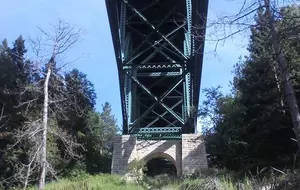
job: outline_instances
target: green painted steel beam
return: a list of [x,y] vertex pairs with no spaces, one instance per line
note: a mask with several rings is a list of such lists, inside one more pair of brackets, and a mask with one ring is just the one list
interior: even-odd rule
[[[150,111],[153,112],[158,118],[159,119],[160,118],[167,122],[167,123],[172,125],[172,123],[167,119],[163,116],[162,116],[155,111],[153,110]],[[148,125],[146,127],[151,127],[151,126],[153,124],[150,123],[148,123]],[[142,104],[146,109],[148,107]],[[176,127],[174,124],[173,127]],[[150,126],[149,124],[151,124]]]
[[172,125],[176,125],[178,122],[176,119],[174,122],[166,126],[167,127],[171,127]]
[[[151,56],[157,54],[155,53],[159,53],[161,54],[169,60],[170,62],[175,63],[176,61],[170,58],[167,54],[163,52],[163,49],[167,49],[166,44],[168,43],[166,42],[165,42],[159,47],[154,46],[155,51],[151,54],[142,62],[140,63],[143,64],[147,63],[147,61]],[[168,37],[169,37],[170,34],[172,34],[176,32],[182,28],[186,26],[185,20],[184,23],[180,25],[174,29],[169,33],[165,36]],[[173,40],[176,36],[174,35],[170,37],[169,40]],[[151,45],[153,44],[149,41],[147,41],[149,45]]]
[[[154,107],[158,104],[162,105],[166,110],[170,113],[183,124],[184,124],[183,119],[179,116],[172,110],[162,102],[166,96],[167,97],[183,80],[182,78],[173,86],[169,89],[159,98],[158,98],[152,94],[150,90],[148,89],[142,84],[136,78],[132,76],[128,73],[125,73],[136,83],[144,90],[153,98],[154,98],[156,102],[151,106],[149,107],[147,111],[142,114],[142,116],[141,116],[133,122],[132,126],[134,127],[138,121],[139,122],[142,119],[149,113],[151,112]],[[132,130],[131,128],[130,130]]]
[[131,70],[135,69],[138,70],[161,69],[170,69],[170,70],[174,69],[178,69],[183,68],[183,65],[181,63],[175,62],[177,63],[163,62],[165,63],[161,62],[163,63],[149,63],[141,65],[135,64],[136,65],[131,64],[125,65],[121,68],[124,70]]
[[180,136],[157,136],[159,137],[151,136],[137,136],[137,140],[180,140],[183,138]]
[[[180,95],[176,96],[168,96],[164,99],[181,99],[184,97],[182,96],[178,96]],[[150,100],[153,98],[144,97],[139,98],[142,100]]]
[[138,140],[181,140],[182,136],[181,133],[141,133],[137,134],[134,134],[134,136],[136,136]]
[[[184,58],[179,54],[173,51],[166,46],[168,45],[163,45],[167,42],[165,42],[162,44],[159,43],[162,41],[163,41],[162,37],[160,40],[154,42],[155,44],[155,46],[153,46],[151,45],[152,43],[148,40],[147,39],[147,43],[150,45],[152,46],[147,48],[139,55],[137,56],[139,56],[147,51],[153,47],[154,48],[156,46],[161,45],[159,46],[164,46],[164,50],[166,50],[170,53],[171,53],[181,60],[181,61],[186,62],[186,59]],[[169,39],[171,40],[176,37],[175,33],[180,29],[186,26],[186,25],[185,21],[184,24],[180,25],[172,31],[170,33],[166,34],[167,39],[170,35],[171,37]],[[144,34],[137,30],[132,27],[128,26],[129,28],[137,34],[145,38],[147,38],[147,35]],[[173,36],[171,36],[172,34]]]
[[[157,85],[163,82],[163,80],[167,77],[165,76],[163,77],[162,77],[154,83],[149,86],[148,87],[149,91],[150,90]],[[180,95],[184,95],[182,93],[177,90],[176,89],[175,87],[174,91],[178,93]],[[146,93],[146,91],[143,91],[137,96],[141,96]],[[185,75],[185,73],[184,73],[181,75]]]
[[131,119],[132,112],[131,114],[132,102],[132,88],[131,81],[130,77],[126,76],[125,79],[125,95],[126,105],[128,122],[128,127],[130,123],[132,118]]
[[[159,3],[159,1],[152,1],[151,3],[140,10],[142,12],[148,9],[149,9],[155,5]],[[130,17],[129,16],[127,20],[128,20],[129,23],[133,18],[137,16],[137,15],[134,14],[132,15]]]
[[148,19],[139,11],[130,4],[129,4],[127,0],[123,0],[123,2],[125,2],[131,10],[137,14],[150,28],[154,31],[164,40],[177,52],[186,60],[188,60],[188,59],[184,54],[184,53],[177,48],[167,37],[160,32],[158,28],[153,25],[154,24],[149,23]]
[[[162,41],[163,41],[163,37],[161,40],[157,41],[148,48],[143,51],[139,52],[139,51],[143,46],[156,32],[157,31],[152,31],[151,33],[147,35],[146,39],[144,39],[141,43],[133,52],[129,57],[129,60],[126,59],[125,62],[124,60],[125,64],[126,64],[130,63],[137,58],[142,54],[144,53],[153,47],[158,44]],[[169,17],[174,10],[173,10],[168,13],[166,17],[161,20],[160,24],[158,24],[155,28],[159,29],[163,24],[165,20]],[[132,6],[125,0],[122,1],[127,4],[130,8]]]
[[[146,37],[143,41],[133,52],[129,57],[128,55],[128,59],[124,60],[125,64],[129,64],[133,62],[136,59],[146,52],[150,49],[152,48],[156,49],[155,45],[156,46],[159,45],[164,47],[164,49],[169,50],[166,46],[167,42],[162,42],[164,43],[160,44],[164,39],[162,38],[158,40],[153,43],[152,43],[149,41],[150,37],[151,34],[152,36],[155,32],[154,31],[149,34],[150,35],[145,35],[138,31],[130,27],[129,28],[133,31],[142,36]],[[186,24],[181,24],[183,25],[180,25],[176,28],[164,36],[167,38],[170,37],[170,39],[172,39],[176,37],[174,36],[170,36],[172,35],[180,29],[184,27],[185,25]],[[142,51],[138,52],[137,49],[138,47],[140,49],[142,44],[145,44],[143,43],[148,43],[150,46]],[[185,61],[186,60],[179,55],[179,59],[180,58]]]
[[182,72],[152,72],[148,73],[140,73],[136,76],[141,77],[159,77],[163,76],[170,77],[174,77],[181,76]]
[[182,128],[180,127],[150,127],[146,128],[135,128],[133,131],[133,133],[138,134],[149,134],[158,133],[162,134],[165,133],[169,134],[176,133],[180,133]]
[[[191,114],[189,109],[193,106],[198,106],[199,100],[198,101],[202,65],[204,37],[195,41],[195,34],[197,33],[205,35],[205,20],[201,17],[207,15],[207,0],[179,0],[175,2],[171,0],[167,1],[155,0],[147,2],[141,2],[141,0],[106,0],[107,7],[117,62],[120,85],[120,92],[122,104],[123,124],[123,134],[131,134],[132,130],[154,126],[164,127],[167,132],[150,132],[146,128],[136,135],[140,139],[150,139],[154,140],[173,139],[181,139],[181,133],[187,133],[192,131],[186,129],[195,127],[194,118]],[[163,101],[159,95],[166,92],[178,79],[182,80],[179,85],[172,90]],[[167,130],[170,125],[170,128],[182,127],[182,131],[178,132],[171,132]],[[201,29],[193,28],[194,25],[199,25]]]
[[191,33],[192,31],[192,4],[191,0],[186,0],[186,4],[187,18],[187,27],[188,29],[186,34],[185,35],[185,42],[186,44],[187,52],[186,52],[189,57],[191,54],[192,43],[191,42],[193,37]]
[[141,128],[135,129],[134,134],[137,138],[139,140],[180,140],[181,138],[181,127],[152,127],[150,128]]
[[125,40],[126,32],[125,30],[126,26],[125,28],[126,20],[126,4],[123,2],[121,2],[120,20],[119,33],[120,42],[121,52],[121,58],[123,62],[125,55],[124,51],[125,47]]

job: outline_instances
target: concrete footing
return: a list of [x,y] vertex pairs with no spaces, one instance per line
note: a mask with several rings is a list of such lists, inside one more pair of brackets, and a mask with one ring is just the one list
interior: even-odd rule
[[182,134],[182,140],[137,140],[135,136],[128,135],[116,136],[114,139],[114,145],[112,165],[112,169],[111,173],[116,174],[124,175],[128,173],[128,167],[133,160],[139,160],[143,159],[146,163],[147,162],[155,158],[165,158],[172,162],[176,166],[177,172],[177,176],[188,175],[193,173],[196,171],[200,171],[207,168],[207,163],[206,152],[203,137],[199,134]]

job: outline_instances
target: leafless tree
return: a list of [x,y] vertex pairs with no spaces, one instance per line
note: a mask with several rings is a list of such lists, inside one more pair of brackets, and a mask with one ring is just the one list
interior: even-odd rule
[[[274,57],[276,58],[276,62],[274,68],[279,75],[274,76],[278,79],[280,76],[280,81],[282,88],[291,116],[296,139],[292,139],[297,142],[299,151],[300,149],[300,114],[295,93],[291,79],[292,75],[290,71],[289,65],[284,55],[283,48],[281,43],[280,33],[284,32],[279,30],[275,23],[277,19],[279,19],[281,8],[284,6],[290,5],[299,6],[299,1],[293,0],[280,0],[282,1],[274,0],[236,0],[236,2],[242,2],[242,6],[236,14],[228,15],[223,15],[211,20],[207,20],[207,28],[210,28],[212,32],[207,34],[206,41],[210,41],[215,42],[215,51],[216,51],[220,42],[223,42],[228,39],[242,33],[247,33],[251,27],[259,27],[253,18],[259,9],[263,9],[265,13],[267,21],[266,23],[261,23],[270,30],[270,36],[272,47],[274,51]],[[289,30],[291,31],[300,27],[300,22],[298,26],[292,26],[284,30]],[[205,36],[196,32],[194,37],[202,39]],[[194,26],[199,32],[199,26]],[[296,18],[287,18],[290,19],[298,19]]]
[[[22,95],[29,91],[33,92],[37,95],[30,100],[23,100],[21,99],[18,106],[27,106],[24,115],[27,119],[27,121],[20,130],[16,131],[15,136],[16,142],[12,147],[18,146],[24,142],[30,146],[28,153],[28,163],[21,163],[17,166],[18,172],[13,176],[23,183],[25,189],[31,180],[40,182],[38,184],[39,189],[44,189],[47,174],[50,174],[55,177],[56,176],[56,172],[47,159],[47,138],[49,133],[59,139],[65,147],[68,154],[72,157],[79,157],[74,150],[80,145],[73,141],[72,137],[69,134],[58,127],[54,128],[49,124],[50,115],[63,115],[64,107],[61,103],[66,101],[71,98],[64,94],[66,90],[61,77],[56,74],[72,62],[62,62],[63,55],[76,43],[80,40],[81,34],[81,30],[62,21],[61,21],[56,25],[51,25],[54,32],[48,32],[40,28],[38,28],[42,35],[42,37],[30,40],[35,55],[33,72],[41,77],[41,79],[29,85],[22,87],[22,92],[18,93]],[[36,101],[41,100],[41,96],[43,102],[41,114],[35,110],[31,109],[31,107]],[[51,79],[54,79],[59,82],[52,84],[50,89],[49,85]],[[60,92],[59,94],[51,93],[51,89]],[[35,173],[35,178],[30,178],[33,173]],[[81,112],[83,110],[76,110],[77,112]],[[71,96],[68,92],[68,96]],[[76,101],[72,103],[76,104]]]
[[1,129],[0,134],[0,139],[8,137],[10,135],[12,134],[9,132],[5,132],[5,130],[6,126],[10,119],[10,117],[9,116],[5,114],[5,105],[1,105],[3,106],[0,106],[0,131]]
[[[53,25],[54,31],[54,36],[48,33],[41,29],[39,30],[47,37],[46,44],[39,44],[38,47],[40,47],[44,45],[52,48],[49,61],[46,64],[46,75],[43,86],[43,93],[44,97],[42,123],[42,128],[41,126],[42,134],[40,148],[39,150],[40,154],[40,165],[39,188],[44,189],[46,177],[47,169],[49,165],[47,161],[47,149],[46,151],[47,143],[47,132],[49,131],[48,126],[49,104],[52,103],[57,103],[57,101],[63,101],[63,99],[53,100],[49,100],[49,82],[51,75],[54,75],[53,71],[54,65],[57,60],[58,56],[62,55],[66,51],[79,40],[80,34],[80,30],[76,30],[75,27],[71,27],[64,22],[60,21],[57,27]],[[64,143],[68,143],[68,141],[62,134],[56,133],[54,134],[58,136],[62,139]],[[60,69],[66,66],[66,64],[62,64],[59,68]]]
[[5,106],[4,105],[0,107],[0,129],[5,126],[5,125],[8,121],[9,120],[8,116],[4,115],[4,110]]

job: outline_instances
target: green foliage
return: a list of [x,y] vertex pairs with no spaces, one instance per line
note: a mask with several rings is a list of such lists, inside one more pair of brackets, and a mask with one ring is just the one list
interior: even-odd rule
[[[119,190],[117,189],[124,190],[143,190],[143,188],[133,184],[129,183],[128,183],[119,176],[104,174],[99,174],[101,175],[89,176],[84,177],[86,178],[76,179],[64,179],[60,180],[57,182],[50,183],[46,186],[45,190],[84,190],[82,189],[89,190],[97,190],[108,189],[106,190],[112,189]],[[32,190],[34,189],[33,187]]]
[[153,178],[145,177],[143,186],[127,181],[120,176],[107,174],[94,175],[94,176],[84,174],[80,177],[67,179],[61,179],[56,182],[52,182],[46,185],[46,190],[67,190],[80,189],[95,190],[99,189],[132,190],[152,189],[155,190],[227,190],[253,190],[262,189],[262,187],[267,187],[271,190],[287,190],[298,189],[299,185],[299,174],[294,173],[286,175],[282,175],[266,178],[262,180],[254,178],[245,178],[237,180],[225,171],[212,170],[213,175],[204,175],[196,177],[192,179],[181,179],[163,175],[157,176]]
[[73,181],[83,180],[88,177],[89,174],[85,171],[85,169],[76,168],[72,168],[72,169],[68,171],[66,176],[65,177],[70,180]]
[[[199,112],[199,114],[205,126],[204,131],[206,138],[206,148],[209,155],[209,161],[211,165],[222,167],[239,171],[243,174],[250,172],[255,173],[257,169],[274,167],[282,169],[287,168],[292,168],[294,163],[294,156],[297,150],[297,144],[290,139],[295,138],[293,130],[289,111],[286,104],[281,83],[281,79],[275,63],[274,52],[271,45],[269,30],[266,26],[266,19],[263,8],[257,11],[256,21],[257,25],[253,26],[251,30],[250,42],[248,47],[249,55],[236,64],[233,72],[234,76],[232,84],[232,93],[228,95],[224,95],[220,92],[220,88],[210,88],[204,90],[206,98]],[[280,43],[283,45],[285,56],[289,63],[292,73],[295,73],[293,80],[294,87],[297,93],[297,99],[300,99],[299,93],[300,89],[299,82],[300,78],[299,71],[299,59],[300,51],[298,41],[292,40],[297,37],[294,31],[292,32],[281,32],[281,39]],[[291,16],[299,14],[299,7],[284,8],[281,14],[282,19],[276,22],[280,31],[284,31],[293,24],[296,20],[291,21]]]
[[[79,157],[71,156],[65,146],[65,142],[54,133],[49,133],[47,147],[49,164],[57,171],[56,176],[68,178],[47,184],[47,189],[142,189],[146,188],[159,189],[166,188],[181,189],[257,189],[264,184],[273,184],[275,189],[290,189],[299,187],[299,174],[289,174],[278,177],[266,173],[267,169],[274,167],[281,169],[294,168],[295,164],[296,143],[290,139],[294,138],[290,115],[286,105],[280,76],[276,66],[274,53],[270,41],[270,30],[266,26],[266,16],[263,9],[259,9],[255,20],[257,24],[251,28],[250,42],[248,47],[249,55],[238,62],[234,68],[231,94],[225,95],[220,92],[220,87],[204,89],[206,99],[198,113],[204,125],[206,148],[210,165],[216,167],[239,171],[239,175],[225,170],[207,170],[185,179],[176,180],[167,176],[158,176],[150,179],[142,174],[145,169],[145,162],[135,160],[129,165],[129,170],[139,185],[128,184],[118,176],[110,175],[88,175],[110,172],[113,145],[113,138],[119,131],[115,117],[112,113],[110,104],[106,102],[98,113],[95,109],[96,95],[93,84],[88,80],[85,74],[76,69],[63,73],[54,64],[53,69],[54,77],[50,78],[49,86],[50,100],[59,100],[54,104],[50,104],[49,121],[49,128],[51,132],[64,133],[74,142],[80,143],[75,152]],[[25,41],[20,35],[10,48],[6,39],[0,46],[0,183],[4,188],[23,185],[24,181],[19,177],[18,168],[30,164],[29,155],[33,142],[29,139],[18,140],[15,135],[27,122],[41,117],[42,100],[40,88],[43,84],[37,82],[44,79],[44,73],[36,69],[33,60],[25,59],[27,51],[25,45]],[[290,26],[297,26],[300,21],[300,7],[293,6],[284,8],[278,13],[280,20],[276,22],[280,35],[280,43],[291,70],[293,83],[298,101],[300,100],[300,61],[299,27],[290,31]],[[36,183],[36,171],[29,180],[32,186]],[[46,176],[49,181],[54,180],[54,172]],[[246,172],[257,178],[244,178]],[[32,99],[37,99],[29,104],[21,104]],[[191,106],[191,113],[195,114],[195,107]]]
[[128,171],[131,172],[139,173],[142,172],[146,172],[147,170],[146,164],[144,160],[143,159],[139,160],[137,159],[133,159],[135,160],[131,161],[128,167]]
[[139,160],[137,159],[133,159],[135,160],[131,161],[129,165],[127,171],[128,169],[129,178],[130,176],[133,180],[134,181],[141,186],[146,187],[148,186],[147,181],[145,179],[145,173],[147,170],[146,164],[144,160],[143,159]]
[[[55,179],[54,176],[58,177],[65,176],[74,178],[82,176],[86,173],[102,173],[109,172],[112,153],[112,138],[118,131],[115,118],[113,114],[109,103],[105,103],[102,110],[99,113],[95,111],[96,95],[93,84],[87,78],[85,74],[76,69],[64,73],[57,68],[55,63],[53,67],[53,77],[50,78],[49,85],[49,97],[50,101],[49,108],[49,114],[47,148],[47,160],[54,171],[50,170],[47,180]],[[11,48],[5,39],[0,46],[0,159],[0,186],[7,187],[20,186],[24,185],[25,169],[22,173],[18,173],[22,167],[30,162],[29,158],[34,142],[27,138],[17,138],[16,135],[30,122],[41,118],[43,102],[42,81],[45,76],[43,72],[36,69],[34,61],[25,59],[27,51],[25,47],[25,40],[20,36],[13,44]],[[67,146],[69,141],[80,144],[73,153],[73,156]],[[32,172],[28,183],[36,184],[36,172]],[[59,135],[64,135],[64,141]],[[35,167],[35,171],[40,170]]]
[[[3,40],[2,45],[0,45],[0,113],[1,117],[0,122],[0,181],[8,178],[14,175],[16,171],[16,166],[19,160],[23,160],[25,163],[27,158],[26,154],[26,150],[27,145],[16,146],[12,151],[9,147],[14,143],[13,131],[19,129],[25,121],[25,117],[20,113],[24,113],[26,110],[26,106],[20,106],[18,101],[22,101],[21,97],[19,92],[21,87],[22,87],[28,83],[30,79],[30,71],[29,67],[31,63],[27,60],[25,60],[24,56],[27,50],[26,50],[22,36],[18,37],[13,44],[13,49],[8,46],[7,40]],[[23,98],[28,99],[32,98],[31,94],[27,92],[23,92]],[[7,183],[5,180],[3,183]]]
[[111,107],[109,103],[105,103],[103,106],[102,112],[98,113],[93,111],[88,113],[87,121],[86,130],[85,128],[86,134],[81,134],[83,140],[86,147],[85,158],[86,167],[87,171],[92,174],[103,172],[105,173],[110,172],[111,165],[113,138],[116,134],[118,130],[118,128],[116,124],[116,120],[114,116],[111,112]]

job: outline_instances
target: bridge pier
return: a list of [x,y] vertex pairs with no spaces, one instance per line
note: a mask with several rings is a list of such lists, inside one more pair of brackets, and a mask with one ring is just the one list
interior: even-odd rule
[[200,171],[207,168],[206,150],[205,149],[203,137],[199,134],[182,134],[181,140],[139,140],[133,135],[128,135],[116,136],[114,139],[114,147],[112,165],[112,169],[111,173],[115,174],[124,175],[128,172],[128,167],[131,162],[136,159],[139,160],[143,160],[147,162],[154,158],[163,158],[167,159],[172,162],[175,166],[177,171],[177,176],[188,175],[200,170]]

